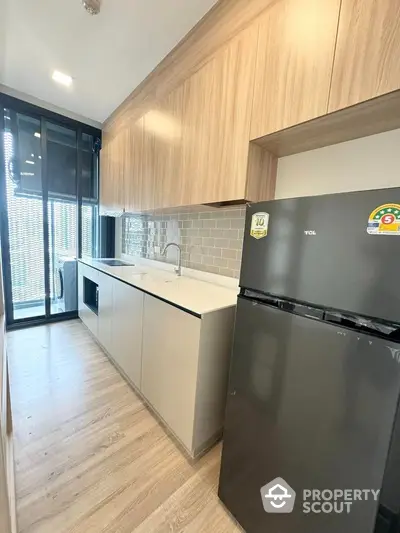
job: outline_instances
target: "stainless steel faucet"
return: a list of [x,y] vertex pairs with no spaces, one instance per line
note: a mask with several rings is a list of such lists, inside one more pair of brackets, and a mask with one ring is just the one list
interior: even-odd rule
[[176,243],[173,242],[167,243],[161,254],[166,257],[166,253],[169,247],[174,246],[178,249],[178,263],[176,268],[175,269],[175,273],[179,276],[181,276],[181,257],[182,251],[181,246]]

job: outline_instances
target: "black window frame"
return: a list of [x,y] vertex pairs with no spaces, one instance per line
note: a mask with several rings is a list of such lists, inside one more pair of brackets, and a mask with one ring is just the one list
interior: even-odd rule
[[[46,185],[46,170],[42,170],[44,178],[42,183],[43,195],[43,228],[45,263],[45,315],[41,317],[17,319],[13,318],[13,308],[11,278],[11,271],[8,236],[9,235],[4,161],[3,142],[0,151],[0,217],[2,245],[1,244],[2,257],[4,296],[7,329],[13,329],[64,320],[78,318],[78,310],[55,315],[51,315],[50,310],[49,254],[48,245],[49,241],[47,203],[48,191]],[[82,192],[81,188],[82,156],[78,148],[82,144],[82,134],[92,135],[93,139],[100,139],[101,146],[102,133],[100,129],[85,123],[19,99],[0,91],[0,109],[8,108],[17,113],[25,114],[40,121],[46,132],[46,121],[70,128],[76,131],[78,143],[77,154],[77,258],[81,258],[82,250]],[[99,213],[100,195],[100,160],[98,166],[98,181],[97,185],[99,226],[99,255],[115,249],[114,237],[110,231],[102,231],[103,227],[107,228],[110,224],[103,220]],[[41,139],[42,153],[42,164],[45,168],[47,162],[45,155],[47,144],[47,138],[44,134]],[[2,139],[5,128],[4,119],[4,113],[0,111],[0,135]]]

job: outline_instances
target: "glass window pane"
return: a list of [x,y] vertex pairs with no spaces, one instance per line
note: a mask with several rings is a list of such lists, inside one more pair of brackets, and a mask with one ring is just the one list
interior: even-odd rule
[[41,170],[41,146],[40,121],[34,118],[5,109],[4,157],[6,185],[6,200],[8,217],[12,298],[12,303],[14,319],[38,317],[45,314],[44,255],[43,224]]
[[81,186],[82,194],[82,256],[98,257],[99,233],[98,200],[98,155],[94,151],[94,136],[82,133],[82,182]]
[[[46,313],[45,279],[49,279],[50,314],[77,311],[77,268],[78,236],[81,240],[83,255],[97,257],[99,252],[98,179],[98,138],[84,132],[78,142],[79,128],[72,125],[66,127],[50,120],[45,122],[46,126],[42,132],[43,118],[36,118],[1,107],[0,111],[4,116],[5,129],[1,151],[4,156],[5,202],[7,209],[8,234],[3,230],[2,234],[7,251],[9,242],[10,270],[6,269],[5,280],[7,284],[6,296],[12,293],[12,306],[8,303],[8,321],[28,318],[45,317]],[[45,264],[44,242],[47,233],[44,229],[44,207],[47,208],[49,263]],[[81,196],[81,235],[78,235],[78,190]],[[46,150],[40,151],[44,140],[46,144]],[[78,176],[78,164],[80,160],[81,170]],[[45,196],[47,201],[45,207],[42,200]],[[42,173],[46,167],[46,176]]]
[[47,129],[47,152],[48,164],[47,179],[49,191],[48,196],[48,219],[49,237],[51,314],[77,311],[77,172],[77,136],[74,130],[48,122]]

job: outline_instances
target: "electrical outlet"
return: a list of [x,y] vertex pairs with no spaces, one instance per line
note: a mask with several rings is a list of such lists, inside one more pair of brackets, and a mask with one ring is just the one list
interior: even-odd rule
[[160,254],[161,253],[161,249],[160,246],[154,246],[154,250],[156,254]]

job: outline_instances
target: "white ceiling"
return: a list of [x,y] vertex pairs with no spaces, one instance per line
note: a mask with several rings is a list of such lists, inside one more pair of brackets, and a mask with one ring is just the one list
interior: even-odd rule
[[[110,114],[188,32],[217,1],[210,0],[102,0],[102,10],[98,16],[90,16],[83,8],[80,0],[0,0],[0,83],[11,88],[84,117],[100,122],[104,121]],[[69,89],[55,83],[50,77],[55,68],[74,77],[73,86]]]

